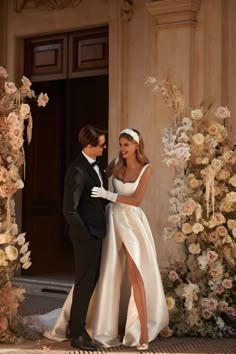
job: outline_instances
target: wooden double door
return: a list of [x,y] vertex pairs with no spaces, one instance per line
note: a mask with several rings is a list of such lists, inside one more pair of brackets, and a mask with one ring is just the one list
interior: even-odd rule
[[[38,108],[36,104],[32,104],[33,128],[33,136],[31,144],[25,147],[26,155],[26,175],[22,206],[23,216],[23,231],[27,232],[27,238],[30,242],[30,248],[32,252],[32,267],[25,272],[29,275],[51,273],[69,273],[73,271],[73,252],[62,210],[64,176],[69,165],[80,150],[77,138],[79,129],[86,124],[92,124],[108,129],[108,30],[104,28],[65,34],[61,35],[63,46],[59,50],[58,39],[60,35],[28,39],[25,43],[25,73],[33,82],[32,87],[38,95],[41,91],[48,93],[49,102],[45,108]],[[103,158],[107,164],[107,150]]]

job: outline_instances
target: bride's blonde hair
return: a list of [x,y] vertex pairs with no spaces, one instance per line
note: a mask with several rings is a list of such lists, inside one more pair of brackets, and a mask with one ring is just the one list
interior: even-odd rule
[[[133,131],[138,135],[139,141],[136,151],[136,157],[138,161],[144,165],[149,163],[149,160],[145,154],[144,149],[144,144],[143,139],[139,131],[135,129],[132,128],[132,132]],[[116,159],[112,174],[113,174],[113,176],[119,179],[122,179],[127,167],[126,160],[127,159],[123,158],[121,153],[119,153],[119,155],[118,159]],[[123,137],[128,140],[134,143],[137,143],[137,141],[133,139],[133,137],[127,133],[122,131],[120,134],[119,138]]]

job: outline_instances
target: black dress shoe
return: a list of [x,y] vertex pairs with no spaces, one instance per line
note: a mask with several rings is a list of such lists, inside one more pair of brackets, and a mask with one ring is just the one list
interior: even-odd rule
[[82,335],[82,336],[86,338],[87,340],[92,341],[92,340],[87,331],[84,329]]
[[84,335],[80,335],[80,336],[76,338],[72,338],[71,341],[71,346],[77,348],[81,350],[94,351],[96,351],[98,348],[96,344],[94,343]]

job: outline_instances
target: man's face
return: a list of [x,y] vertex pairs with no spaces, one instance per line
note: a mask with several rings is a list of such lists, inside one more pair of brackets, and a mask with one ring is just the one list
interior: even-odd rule
[[106,143],[105,136],[103,135],[101,135],[98,140],[98,144],[97,146],[93,146],[92,148],[94,157],[102,156],[104,148],[106,148]]

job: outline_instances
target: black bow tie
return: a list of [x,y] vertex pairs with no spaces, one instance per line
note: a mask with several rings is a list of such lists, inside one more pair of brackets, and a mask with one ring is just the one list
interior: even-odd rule
[[93,161],[95,162],[91,163],[92,168],[93,167],[97,165],[98,165],[98,161]]

